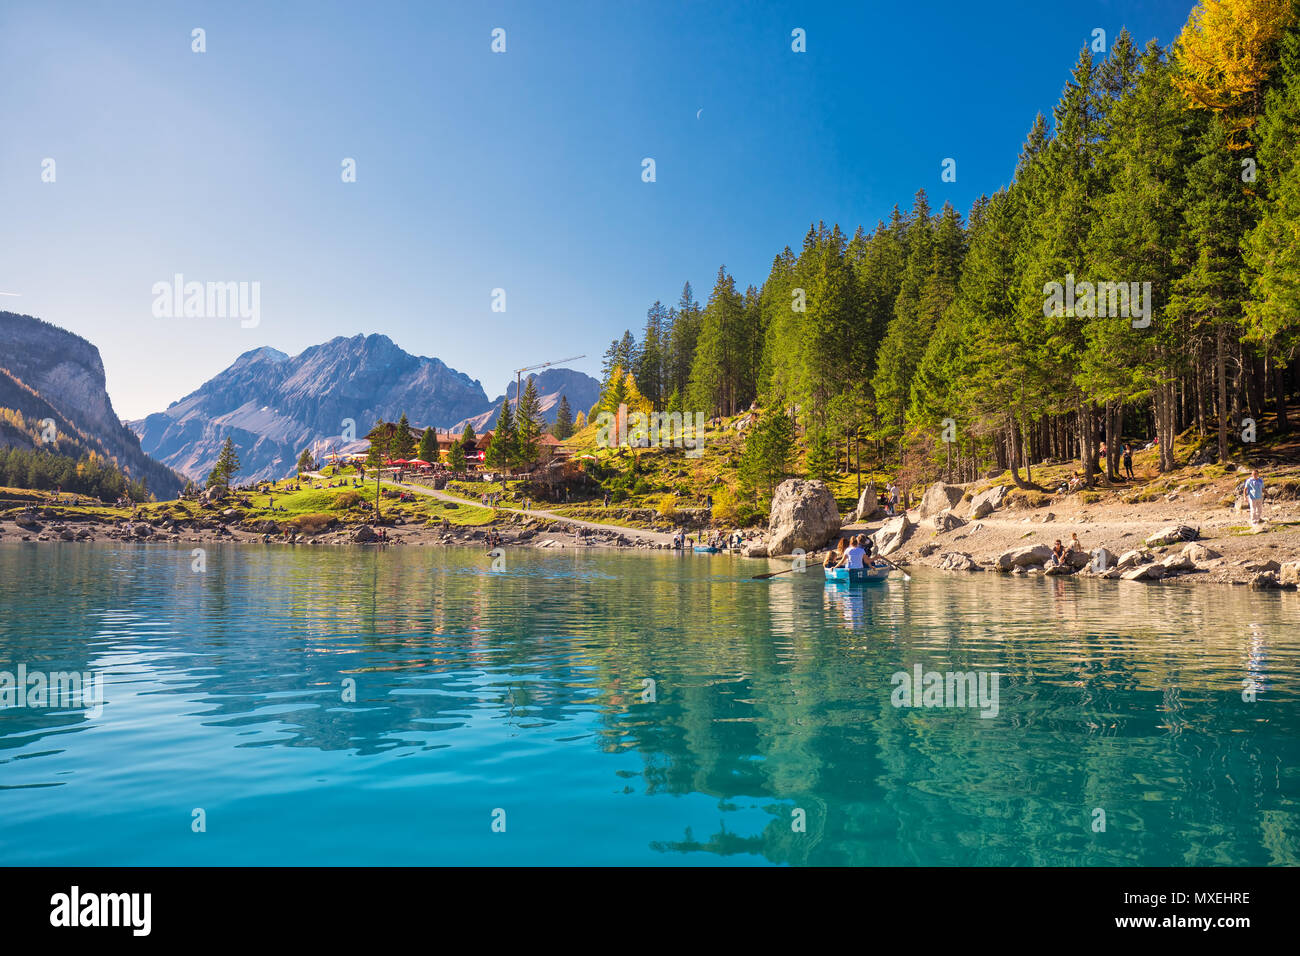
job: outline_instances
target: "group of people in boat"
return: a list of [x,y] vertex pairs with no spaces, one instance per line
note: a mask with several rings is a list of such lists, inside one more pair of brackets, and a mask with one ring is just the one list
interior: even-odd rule
[[831,568],[861,569],[867,567],[874,554],[874,543],[868,535],[859,534],[846,538],[840,537],[834,550],[829,550],[824,561],[824,567]]

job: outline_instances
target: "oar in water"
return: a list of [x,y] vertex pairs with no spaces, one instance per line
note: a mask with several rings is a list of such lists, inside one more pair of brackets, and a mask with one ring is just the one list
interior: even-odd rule
[[753,576],[752,580],[764,580],[778,575],[792,572],[799,569],[792,567],[779,571],[766,573],[754,576]]
[[882,556],[877,556],[878,560],[882,561],[894,569],[899,571],[902,575],[905,582],[910,582],[911,577],[907,572],[897,565]]

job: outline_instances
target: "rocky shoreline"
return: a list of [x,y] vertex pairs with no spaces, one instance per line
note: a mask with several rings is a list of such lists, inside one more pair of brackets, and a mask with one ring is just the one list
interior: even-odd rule
[[[1265,523],[1251,527],[1245,514],[1231,506],[1231,485],[1226,489],[1211,485],[1187,495],[1173,493],[1151,502],[1092,502],[1075,494],[1038,506],[1013,503],[1006,486],[980,489],[976,486],[932,485],[919,507],[905,515],[859,525],[871,534],[880,552],[895,562],[958,572],[982,571],[1020,575],[1069,576],[1151,583],[1172,580],[1246,586],[1256,590],[1295,589],[1300,585],[1300,500],[1275,497],[1267,503]],[[1051,546],[1059,539],[1067,550],[1064,560],[1056,563]],[[1069,550],[1075,534],[1079,545]]]
[[185,544],[233,543],[343,546],[487,546],[490,533],[499,536],[502,545],[525,545],[542,548],[623,548],[662,549],[662,544],[638,538],[634,529],[599,531],[556,520],[507,517],[495,525],[430,527],[422,524],[386,525],[355,524],[319,531],[281,531],[281,525],[270,521],[253,530],[219,517],[184,520],[168,518],[104,519],[97,516],[69,514],[66,508],[42,508],[0,520],[0,542],[85,542],[106,541]]
[[[986,572],[1025,576],[1074,576],[1148,584],[1209,582],[1270,590],[1300,587],[1300,497],[1285,493],[1268,500],[1264,524],[1250,527],[1246,515],[1231,506],[1231,482],[1138,503],[1115,500],[1100,502],[1077,494],[1032,502],[1005,485],[931,485],[918,507],[893,518],[874,514],[875,488],[865,489],[857,510],[844,525],[823,483],[792,480],[778,490],[767,535],[743,549],[747,558],[789,560],[789,551],[799,548],[817,562],[839,535],[870,534],[879,553],[901,566],[951,572]],[[0,541],[87,543],[99,540],[197,545],[228,542],[323,546],[488,546],[492,534],[504,545],[556,549],[572,548],[667,549],[665,534],[504,509],[492,524],[469,526],[396,520],[391,524],[348,523],[307,530],[287,522],[244,520],[235,509],[214,510],[185,518],[167,515],[129,519],[46,505],[0,518]],[[1059,539],[1067,550],[1062,562],[1055,561],[1051,547]]]

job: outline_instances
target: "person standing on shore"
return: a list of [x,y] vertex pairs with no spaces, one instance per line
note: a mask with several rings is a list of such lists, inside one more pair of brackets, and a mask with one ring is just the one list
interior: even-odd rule
[[1264,522],[1263,506],[1264,502],[1264,482],[1258,469],[1253,469],[1250,478],[1244,483],[1244,490],[1249,505],[1251,526]]

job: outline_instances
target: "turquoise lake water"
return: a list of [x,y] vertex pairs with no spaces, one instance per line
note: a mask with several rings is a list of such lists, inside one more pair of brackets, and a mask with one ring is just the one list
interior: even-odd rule
[[[1248,865],[1300,864],[1300,596],[1218,587],[928,573],[871,586],[827,586],[817,569],[758,582],[766,563],[719,556],[510,550],[501,572],[478,549],[340,549],[209,545],[204,573],[194,572],[189,546],[0,543],[0,671],[87,671],[103,683],[103,707],[0,708],[0,858],[7,864]],[[893,674],[998,672],[996,717],[971,707],[897,707]]]

